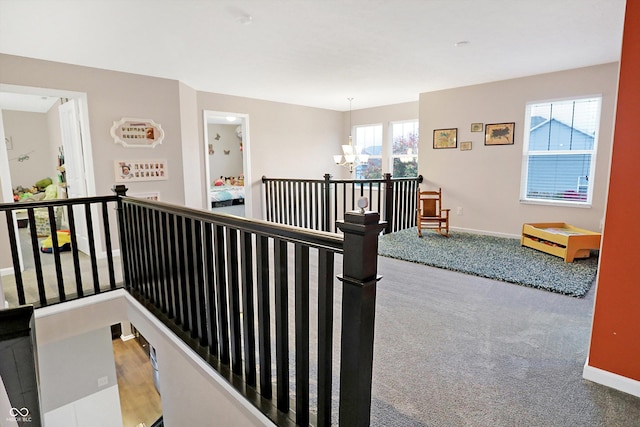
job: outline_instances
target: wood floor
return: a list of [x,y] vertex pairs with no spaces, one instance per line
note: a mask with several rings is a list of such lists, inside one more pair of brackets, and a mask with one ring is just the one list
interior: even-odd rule
[[135,339],[124,341],[117,338],[113,340],[113,345],[123,422],[123,427],[135,427],[143,423],[148,427],[162,415],[161,399],[153,383],[153,370],[149,359],[145,351]]

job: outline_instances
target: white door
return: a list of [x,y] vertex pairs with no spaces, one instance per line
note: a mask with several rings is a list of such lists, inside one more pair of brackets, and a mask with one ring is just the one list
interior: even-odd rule
[[[59,111],[61,130],[61,134],[65,160],[65,165],[67,188],[67,198],[87,197],[87,184],[84,163],[83,145],[82,140],[79,117],[77,99],[70,99],[69,101],[59,106]],[[89,247],[87,226],[84,207],[76,205],[73,209],[78,250],[87,254],[89,253]]]

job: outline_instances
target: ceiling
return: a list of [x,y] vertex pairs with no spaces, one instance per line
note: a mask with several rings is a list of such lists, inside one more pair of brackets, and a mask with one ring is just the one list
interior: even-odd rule
[[418,100],[419,93],[617,61],[620,56],[625,0],[190,0],[0,0],[0,52],[9,54],[179,80],[197,90],[338,110],[348,110],[350,96],[356,109]]
[[47,113],[59,98],[29,94],[2,92],[0,92],[0,109],[5,110],[21,111],[41,113]]

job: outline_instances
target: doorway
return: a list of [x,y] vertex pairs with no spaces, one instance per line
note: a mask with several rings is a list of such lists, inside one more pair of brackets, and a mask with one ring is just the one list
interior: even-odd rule
[[[28,166],[35,166],[36,173],[51,180],[51,184],[56,188],[56,198],[75,197],[84,197],[96,194],[91,151],[87,102],[85,93],[30,87],[0,84],[0,133],[6,144],[0,150],[0,180],[2,184],[2,201],[8,203],[14,201],[14,188],[31,186],[36,178],[17,176],[16,170],[26,170]],[[42,138],[22,138],[12,133],[22,134],[25,125],[20,122],[14,123],[11,131],[7,132],[8,124],[4,115],[8,117],[20,113],[23,118],[42,113],[44,126]],[[78,240],[78,249],[82,252],[88,252],[88,235],[84,215],[76,215],[76,236]],[[14,227],[20,243],[20,232],[18,224],[18,218],[14,218]],[[97,234],[93,237],[97,247],[101,247],[101,236]],[[21,271],[25,270],[25,261],[20,250]],[[34,165],[37,157],[41,163],[41,167]]]
[[124,426],[152,426],[162,415],[162,403],[159,385],[159,375],[155,349],[135,327],[127,321],[122,324],[111,325],[112,337],[112,342],[122,417]]
[[204,110],[204,130],[205,186],[207,193],[207,206],[210,211],[218,213],[227,213],[244,217],[251,216],[251,184],[249,158],[249,118],[247,114],[210,111]]

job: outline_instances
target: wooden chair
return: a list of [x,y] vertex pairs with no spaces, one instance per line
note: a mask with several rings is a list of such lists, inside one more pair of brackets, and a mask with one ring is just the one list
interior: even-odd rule
[[422,238],[422,229],[433,229],[445,237],[449,237],[449,215],[450,209],[442,209],[442,192],[440,188],[436,191],[421,191],[418,188],[417,197],[417,222],[418,236]]

